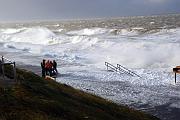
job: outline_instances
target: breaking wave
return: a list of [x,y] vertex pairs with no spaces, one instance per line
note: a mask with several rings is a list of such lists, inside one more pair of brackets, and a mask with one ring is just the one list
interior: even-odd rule
[[40,27],[32,27],[34,28],[29,28],[15,29],[11,29],[1,30],[2,32],[0,34],[0,41],[3,42],[18,42],[34,44],[41,44],[46,45],[54,43],[56,43],[55,38],[56,35],[53,32],[46,28]]
[[[100,66],[106,61],[113,63],[119,63],[131,68],[143,68],[147,67],[154,68],[165,67],[170,67],[178,64],[180,59],[179,55],[180,47],[180,28],[172,29],[162,29],[156,32],[140,34],[140,32],[144,28],[119,29],[93,28],[88,28],[80,30],[74,31],[70,31],[64,34],[56,34],[48,28],[42,27],[34,27],[30,28],[26,28],[14,29],[9,28],[0,30],[0,40],[4,45],[5,48],[10,49],[14,49],[29,53],[63,58],[63,54],[68,56],[64,56],[64,59],[72,60],[74,62],[89,63]],[[81,57],[83,59],[77,59]]]
[[111,30],[110,29],[100,28],[93,28],[89,29],[91,28],[85,28],[87,29],[83,29],[78,31],[71,31],[66,34],[71,35],[85,35],[89,36],[96,35],[100,35],[109,33]]

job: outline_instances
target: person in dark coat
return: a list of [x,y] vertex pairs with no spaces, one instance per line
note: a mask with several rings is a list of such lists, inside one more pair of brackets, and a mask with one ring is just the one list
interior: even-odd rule
[[42,73],[42,77],[45,78],[46,74],[45,64],[46,60],[44,58],[43,61],[41,63]]
[[56,76],[58,72],[57,69],[57,63],[54,59],[53,62],[53,71],[54,69]]

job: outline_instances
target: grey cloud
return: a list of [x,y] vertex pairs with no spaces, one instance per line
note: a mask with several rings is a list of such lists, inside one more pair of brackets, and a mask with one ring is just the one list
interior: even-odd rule
[[178,0],[0,0],[0,20],[7,20],[11,21],[15,20],[19,20],[48,19],[58,19],[81,18],[102,17],[116,17],[120,16],[139,15],[161,14],[172,13],[179,13],[180,11],[180,1]]

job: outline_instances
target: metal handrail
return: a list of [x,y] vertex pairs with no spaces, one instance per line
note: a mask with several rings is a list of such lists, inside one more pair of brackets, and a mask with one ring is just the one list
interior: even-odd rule
[[[18,82],[16,78],[16,66],[15,62],[13,62],[3,56],[1,57],[1,61],[2,67],[1,65],[3,74],[4,81],[5,79],[4,66],[4,65],[8,65],[13,64],[13,66],[14,78],[15,82]],[[6,60],[8,62],[3,61]]]
[[123,66],[119,64],[117,64],[117,68],[122,70],[122,69],[128,73],[129,74],[133,76],[135,75],[139,77],[142,77],[132,71]]
[[120,72],[131,75],[132,77],[133,75],[126,71],[120,68],[118,68],[115,66],[107,62],[105,62],[106,67],[107,66],[107,70],[110,70],[108,68],[110,68],[116,72]]
[[105,62],[106,67],[107,65],[107,71],[109,67],[110,68],[115,71],[117,72],[117,67],[116,67],[113,65],[107,62]]
[[3,56],[2,57],[3,62],[4,60],[8,61],[5,63],[9,62],[7,63],[13,63],[11,64],[15,63],[11,61]]
[[107,62],[105,62],[105,65],[107,68],[107,70],[110,70],[108,68],[111,68],[111,70],[114,70],[116,72],[120,72],[133,76],[135,76],[142,77],[132,71],[123,66],[119,64],[117,64],[117,67]]

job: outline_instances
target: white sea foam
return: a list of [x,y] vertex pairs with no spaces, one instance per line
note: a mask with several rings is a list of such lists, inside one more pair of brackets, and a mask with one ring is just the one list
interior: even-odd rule
[[1,29],[1,31],[0,29],[1,33],[8,34],[14,34],[22,31],[27,28],[14,29],[16,28],[9,28],[7,29]]
[[111,31],[109,29],[101,28],[93,28],[89,29],[91,28],[85,28],[87,29],[83,29],[78,31],[71,31],[66,34],[73,35],[85,35],[89,36],[94,35],[98,35],[108,33]]
[[133,28],[131,29],[122,29],[117,33],[120,35],[132,36],[137,35],[140,33],[137,31],[144,28]]
[[[12,31],[8,29],[0,33],[0,41],[5,43],[4,47],[11,49],[18,49],[41,55],[48,55],[52,54],[52,56],[60,57],[65,53],[70,56],[74,56],[85,59],[90,61],[88,63],[94,64],[96,66],[103,67],[102,63],[106,61],[113,63],[117,63],[122,64],[130,68],[167,68],[172,67],[179,64],[180,39],[179,35],[180,35],[180,28],[167,30],[167,29],[159,31],[160,32],[150,34],[146,34],[137,36],[139,32],[129,32],[129,29],[123,29],[121,34],[117,35],[109,34],[104,33],[109,33],[114,29],[111,30],[103,28],[99,28],[85,29],[76,31],[68,32],[67,35],[56,35],[50,30],[46,28],[42,27],[34,27],[32,28],[26,28],[14,30]],[[83,62],[82,59],[77,59],[76,62]],[[128,35],[137,35],[132,37]],[[73,36],[69,36],[70,33]],[[97,34],[99,36],[93,36]]]
[[5,43],[4,46],[6,48],[14,49],[25,52],[29,52],[35,54],[41,54],[41,51],[43,47],[42,45],[34,44],[29,44],[22,42],[7,42],[9,43]]

